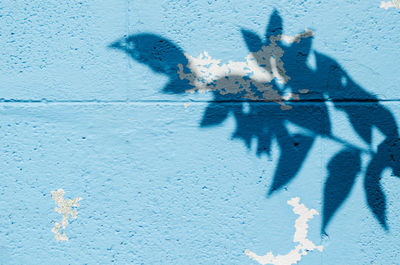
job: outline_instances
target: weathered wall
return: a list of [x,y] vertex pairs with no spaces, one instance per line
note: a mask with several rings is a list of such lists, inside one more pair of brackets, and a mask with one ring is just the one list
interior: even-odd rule
[[0,3],[0,142],[2,148],[0,154],[0,264],[297,264],[400,264],[399,244],[400,240],[400,148],[398,125],[400,114],[400,77],[398,67],[400,60],[400,13],[395,3],[376,0],[360,1],[199,1],[86,0],[80,1],[8,1]]

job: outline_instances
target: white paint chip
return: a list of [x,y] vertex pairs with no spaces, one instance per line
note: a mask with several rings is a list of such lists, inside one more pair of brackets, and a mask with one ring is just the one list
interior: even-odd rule
[[277,254],[279,255],[274,256],[272,252],[268,252],[266,255],[262,256],[257,255],[257,254],[246,249],[245,252],[246,255],[257,262],[262,265],[270,264],[275,265],[291,265],[296,264],[301,260],[302,256],[307,255],[309,251],[312,251],[316,249],[322,252],[323,250],[323,246],[316,246],[312,241],[307,238],[308,230],[308,221],[314,217],[314,215],[320,214],[314,209],[309,209],[303,204],[299,204],[301,198],[297,197],[289,200],[287,203],[293,207],[293,212],[299,216],[295,222],[295,232],[293,242],[298,243],[293,250],[288,253],[284,255]]
[[280,95],[277,90],[273,88],[272,81],[275,79],[277,83],[286,84],[290,79],[285,70],[283,61],[281,59],[284,53],[283,49],[276,42],[283,41],[287,43],[299,42],[304,38],[312,37],[314,33],[307,29],[303,32],[294,36],[279,35],[270,37],[270,44],[267,46],[262,46],[260,50],[249,54],[245,59],[245,61],[221,63],[221,60],[212,58],[205,50],[198,58],[185,54],[188,60],[187,68],[191,70],[189,73],[185,73],[182,64],[178,64],[178,73],[181,80],[186,79],[195,88],[186,90],[187,93],[214,91],[218,91],[221,95],[234,94],[240,94],[242,98],[247,99],[261,101],[271,101],[280,104],[283,111],[292,108],[284,103],[285,100],[298,100],[300,95],[293,93],[289,93],[286,95]]
[[60,224],[56,222],[56,223],[52,229],[51,231],[55,234],[55,239],[58,241],[68,241],[68,238],[64,231],[61,235],[60,233],[60,229],[65,230],[66,226],[69,224],[68,220],[70,214],[72,219],[76,219],[77,217],[77,212],[74,208],[73,210],[72,207],[79,207],[78,200],[79,202],[82,198],[77,197],[72,200],[70,199],[64,199],[63,196],[66,192],[62,189],[58,189],[57,191],[51,191],[52,197],[55,202],[58,206],[54,210],[59,213],[63,215],[63,217]]
[[309,92],[309,89],[302,89],[298,91],[302,94],[304,94]]
[[382,8],[386,10],[390,8],[395,8],[400,9],[400,0],[392,0],[392,2],[386,2],[382,1],[380,5],[380,8]]
[[184,103],[184,108],[188,108],[190,105],[190,103]]

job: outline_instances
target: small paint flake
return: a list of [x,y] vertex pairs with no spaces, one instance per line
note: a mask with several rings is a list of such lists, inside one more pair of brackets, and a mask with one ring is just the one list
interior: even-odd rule
[[300,92],[298,93],[305,94],[309,92],[309,89],[302,89],[298,91]]
[[393,0],[390,2],[386,2],[382,1],[380,5],[380,8],[382,8],[386,10],[390,8],[395,8],[400,9],[400,0]]
[[[66,199],[63,197],[65,193],[64,189],[59,189],[56,191],[51,191],[52,198],[58,206],[53,210],[63,215],[63,217],[60,223],[56,222],[54,226],[51,231],[55,234],[55,239],[58,241],[68,241],[68,238],[64,231],[66,227],[69,223],[69,215],[74,219],[76,219],[78,214],[76,210],[71,207],[79,207],[78,201],[83,199],[78,197],[73,199]],[[62,235],[60,232],[61,228],[63,230]]]
[[190,103],[184,103],[184,107],[187,108],[189,107]]

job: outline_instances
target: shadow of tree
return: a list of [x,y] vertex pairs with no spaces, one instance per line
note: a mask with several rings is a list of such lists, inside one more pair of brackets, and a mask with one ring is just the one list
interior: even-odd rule
[[[386,216],[386,199],[380,183],[382,172],[387,168],[391,168],[394,176],[400,176],[400,141],[396,121],[390,111],[380,104],[378,99],[366,91],[353,81],[334,59],[315,51],[316,65],[315,69],[308,67],[307,61],[312,49],[312,35],[309,30],[292,38],[284,37],[282,19],[278,12],[273,11],[263,39],[250,30],[242,29],[242,35],[251,54],[246,65],[221,66],[220,62],[203,56],[205,69],[209,68],[209,75],[204,77],[200,71],[195,71],[196,62],[192,60],[174,42],[150,33],[132,35],[112,43],[110,47],[122,50],[135,60],[148,66],[155,72],[164,74],[170,78],[168,84],[163,88],[163,92],[178,94],[197,91],[211,91],[214,98],[206,108],[200,126],[205,127],[221,124],[230,114],[236,119],[237,125],[232,137],[241,139],[249,149],[253,138],[257,143],[257,155],[270,154],[272,141],[276,140],[280,149],[280,155],[268,196],[288,185],[298,173],[308,154],[317,136],[329,138],[342,144],[344,148],[331,158],[327,166],[328,172],[323,195],[323,221],[321,230],[322,234],[336,212],[349,195],[357,177],[361,171],[361,155],[364,151],[371,156],[364,178],[364,188],[369,208],[382,227],[387,231],[388,227]],[[332,135],[330,118],[327,106],[328,101],[346,114],[350,123],[360,138],[370,146],[369,150],[363,150]],[[374,153],[372,143],[372,131],[375,126],[385,137]],[[292,134],[288,128],[288,122],[306,129],[307,134]],[[219,66],[219,74],[212,77],[212,63]],[[242,69],[254,67],[244,75],[236,73],[238,68]],[[263,104],[266,102],[274,102],[279,104]]]

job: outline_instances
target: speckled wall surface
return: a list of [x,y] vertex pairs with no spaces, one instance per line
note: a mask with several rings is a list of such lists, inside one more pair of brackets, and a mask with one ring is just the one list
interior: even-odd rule
[[207,1],[77,0],[73,1],[1,1],[0,6],[0,175],[0,264],[308,264],[384,264],[400,264],[400,142],[399,138],[400,98],[400,2],[374,1]]

